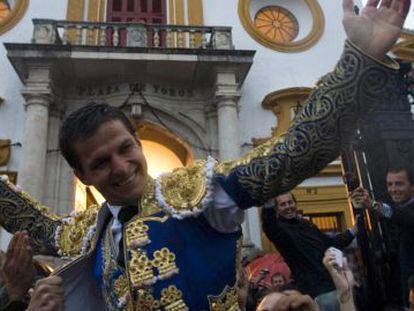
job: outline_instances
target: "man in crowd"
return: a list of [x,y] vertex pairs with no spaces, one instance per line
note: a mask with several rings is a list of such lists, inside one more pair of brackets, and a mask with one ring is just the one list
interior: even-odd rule
[[[63,219],[48,213],[37,203],[8,183],[0,182],[0,223],[9,231],[28,229],[36,251],[53,252],[67,256],[81,256],[59,272],[63,279],[65,290],[65,309],[70,310],[127,310],[131,309],[146,310],[225,310],[238,308],[236,276],[243,210],[252,206],[260,206],[280,193],[290,190],[303,180],[313,175],[337,157],[339,148],[339,120],[344,117],[370,110],[377,101],[392,93],[397,67],[386,59],[386,54],[398,38],[410,5],[410,0],[370,1],[358,17],[354,12],[352,0],[344,0],[344,23],[348,38],[343,55],[334,71],[325,77],[282,140],[272,139],[258,150],[235,162],[217,164],[214,160],[202,161],[154,180],[147,176],[145,159],[133,125],[119,109],[103,104],[89,104],[67,116],[60,131],[60,149],[76,175],[85,184],[95,186],[107,200],[102,207],[89,208],[84,212]],[[373,80],[381,85],[370,86]]]
[[298,213],[297,202],[292,192],[279,195],[275,199],[275,209],[271,208],[263,208],[262,213],[262,220],[263,230],[268,238],[281,253],[292,272],[294,281],[298,287],[302,292],[310,295],[315,298],[319,296],[318,300],[322,300],[320,295],[327,294],[322,297],[332,297],[333,303],[336,298],[334,293],[328,294],[336,289],[329,274],[323,264],[322,260],[326,251],[330,247],[341,249],[349,245],[352,241],[355,235],[353,230],[347,230],[343,233],[332,236],[323,233],[311,222],[302,218]]
[[405,167],[389,168],[386,177],[386,182],[387,190],[392,202],[391,206],[383,202],[376,202],[371,199],[367,190],[360,187],[356,189],[352,192],[352,199],[355,205],[359,207],[363,207],[367,208],[371,206],[387,221],[391,224],[396,224],[399,229],[399,252],[400,274],[401,285],[403,293],[403,302],[405,307],[408,308],[408,298],[409,294],[408,287],[408,278],[414,274],[414,181],[414,175],[411,168]]

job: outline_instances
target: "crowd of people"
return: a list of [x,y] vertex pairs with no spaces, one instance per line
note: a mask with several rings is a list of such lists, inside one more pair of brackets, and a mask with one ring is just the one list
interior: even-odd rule
[[[316,226],[300,217],[297,212],[295,199],[289,191],[306,179],[314,175],[337,157],[341,146],[341,119],[352,120],[372,110],[379,101],[388,98],[398,82],[398,64],[386,55],[396,42],[410,7],[410,0],[369,0],[363,10],[355,13],[353,0],[343,0],[344,16],[343,22],[347,37],[342,57],[332,72],[324,76],[283,137],[271,139],[258,149],[235,161],[220,163],[211,158],[154,179],[148,176],[146,162],[135,127],[121,109],[102,103],[90,103],[67,115],[62,124],[59,135],[59,149],[77,177],[85,184],[94,186],[107,201],[101,206],[93,206],[81,212],[65,217],[53,214],[23,191],[6,180],[0,180],[0,224],[14,235],[4,259],[2,294],[7,309],[17,304],[25,304],[28,310],[236,310],[240,309],[263,310],[354,310],[352,274],[339,249],[349,244],[356,234],[352,229],[332,238],[321,232]],[[242,236],[241,226],[246,208],[263,206],[263,229],[285,258],[292,271],[293,282],[287,283],[288,278],[278,275],[272,278],[274,287],[265,292],[244,279],[239,265]],[[403,281],[407,282],[411,272],[410,225],[411,201],[399,200],[399,181],[389,176],[386,180],[396,206],[369,202],[363,188],[355,192],[354,201],[372,206],[388,220],[399,224],[402,228],[400,261]],[[41,253],[72,259],[70,263],[53,272],[52,276],[35,282],[32,255]],[[348,122],[347,127],[357,126]]]

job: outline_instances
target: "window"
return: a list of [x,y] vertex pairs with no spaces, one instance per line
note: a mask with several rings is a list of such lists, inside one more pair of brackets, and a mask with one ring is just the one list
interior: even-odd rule
[[[114,22],[141,23],[152,24],[166,24],[166,0],[108,0],[107,22]],[[120,38],[121,46],[124,46],[126,42],[126,34],[125,30],[120,30]],[[147,34],[148,42],[148,47],[153,45],[152,39],[153,34],[150,30]],[[160,31],[160,37],[161,45],[163,45],[165,40],[165,35],[164,31]],[[111,37],[111,28],[108,31],[108,36]]]
[[298,22],[296,18],[291,12],[286,9],[276,6],[269,6],[261,9],[256,15],[254,21],[257,28],[261,33],[273,41],[279,43],[285,43],[293,41],[299,33],[299,27]]
[[269,0],[265,1],[261,0],[239,0],[238,10],[240,19],[243,26],[250,36],[260,44],[277,51],[289,53],[307,50],[319,41],[324,31],[325,24],[323,12],[318,0],[303,0],[287,1]]

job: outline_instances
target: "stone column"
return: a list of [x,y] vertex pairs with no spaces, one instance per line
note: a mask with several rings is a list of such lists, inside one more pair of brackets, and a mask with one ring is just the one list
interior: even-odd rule
[[[218,135],[220,160],[223,161],[237,159],[240,155],[240,143],[239,124],[238,107],[237,103],[240,96],[239,86],[236,82],[236,78],[234,72],[220,72],[217,74],[216,87],[216,95],[218,115]],[[254,245],[251,241],[249,221],[249,214],[245,211],[245,221],[242,225],[243,231],[243,246],[245,250],[250,251]]]
[[216,87],[216,92],[215,94],[217,103],[218,115],[218,126],[219,148],[220,160],[222,161],[235,159],[240,156],[240,146],[239,123],[238,108],[237,103],[240,96],[239,86],[236,82],[235,74],[232,72],[220,72],[217,74]]
[[212,155],[215,159],[219,157],[218,148],[218,121],[217,108],[215,104],[211,102],[211,105],[206,106],[204,110],[207,122],[208,143],[210,148],[214,150],[213,152],[212,150]]
[[18,176],[18,184],[27,192],[35,198],[41,201],[43,198],[43,191],[45,179],[46,149],[47,151],[47,135],[49,112],[49,107],[52,100],[49,75],[50,77],[49,66],[34,66],[30,68],[25,90],[23,91],[23,95],[26,101],[25,107],[26,113],[26,118],[22,143],[22,154]]

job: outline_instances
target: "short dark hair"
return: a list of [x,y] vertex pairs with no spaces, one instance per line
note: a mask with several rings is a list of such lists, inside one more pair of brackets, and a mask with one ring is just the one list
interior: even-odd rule
[[59,145],[61,153],[68,163],[73,169],[82,170],[79,160],[74,148],[75,141],[86,139],[94,135],[101,125],[109,121],[119,120],[131,134],[135,136],[136,130],[133,124],[123,112],[119,108],[111,106],[105,103],[90,103],[85,106],[69,114],[64,120],[60,129],[59,136]]
[[390,166],[387,170],[387,174],[389,173],[393,173],[406,172],[409,182],[412,185],[414,185],[414,174],[413,169],[409,166]]
[[294,194],[292,193],[294,192],[284,192],[286,193],[282,193],[278,195],[275,197],[274,198],[274,208],[277,209],[278,207],[277,199],[276,198],[282,195],[289,194],[290,194],[294,202],[297,203],[297,200]]

